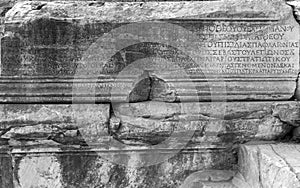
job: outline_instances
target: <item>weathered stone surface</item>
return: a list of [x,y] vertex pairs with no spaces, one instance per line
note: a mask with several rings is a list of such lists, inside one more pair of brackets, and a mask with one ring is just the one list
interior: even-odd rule
[[13,166],[11,156],[4,151],[3,153],[2,149],[1,147],[0,156],[0,164],[1,168],[0,173],[0,187],[14,188],[13,187]]
[[[42,144],[53,145],[61,144],[66,145],[73,144],[78,145],[95,144],[106,145],[110,146],[115,144],[110,143],[111,139],[116,139],[124,142],[128,144],[138,144],[155,145],[171,137],[179,142],[187,142],[190,138],[193,143],[197,143],[201,145],[212,144],[224,145],[242,142],[249,140],[275,140],[283,137],[292,131],[293,127],[298,127],[299,106],[298,102],[236,102],[220,103],[218,107],[209,103],[167,103],[155,101],[147,101],[149,102],[129,103],[114,103],[110,109],[109,104],[72,104],[74,105],[11,104],[1,105],[0,118],[1,125],[0,128],[1,143],[13,145],[38,145]],[[179,134],[187,134],[194,133],[184,138]],[[221,111],[224,107],[227,111]]]
[[[90,2],[20,2],[6,14],[5,29],[5,35],[2,39],[2,76],[0,80],[1,91],[0,102],[61,102],[70,102],[74,93],[83,101],[94,101],[107,102],[112,100],[127,101],[144,101],[149,89],[143,87],[145,94],[137,89],[142,83],[138,83],[138,78],[142,75],[144,70],[152,70],[152,82],[144,80],[156,88],[152,92],[153,99],[163,101],[187,101],[236,100],[277,100],[290,99],[294,94],[299,65],[299,50],[298,25],[292,16],[291,7],[281,0],[262,2],[258,0],[246,1],[230,1],[223,2],[219,1],[183,2],[133,2],[129,3],[113,2],[94,3]],[[113,32],[132,22],[143,22],[128,28],[134,35],[119,36],[119,44],[111,44],[107,42],[105,49],[116,50],[103,65],[97,61],[105,59],[99,51],[98,39],[102,37],[104,33]],[[261,47],[234,47],[232,42],[246,45],[250,42],[258,42],[265,38],[267,43],[276,47],[262,48],[275,54],[269,55],[247,55],[237,50],[252,50],[261,51]],[[163,30],[168,33],[178,32],[172,43],[168,43],[169,38],[161,35]],[[187,31],[199,36],[199,41],[186,38]],[[158,29],[152,21],[165,21],[165,28]],[[245,58],[260,58],[264,56],[268,56],[268,61],[258,60],[253,61]],[[169,64],[156,62],[158,57],[166,60]],[[111,99],[111,93],[117,89],[117,97]],[[115,76],[121,75],[127,77],[114,80]],[[26,77],[21,79],[10,77],[20,75]],[[138,33],[144,30],[144,36]],[[138,40],[134,40],[134,36],[139,36]],[[182,71],[186,72],[186,76],[182,76]],[[26,97],[19,93],[27,93]],[[194,46],[199,47],[195,52]],[[217,55],[220,59],[214,59]],[[151,59],[139,61],[151,57]],[[138,61],[139,66],[134,65]]]
[[[267,188],[284,187],[288,187],[295,188],[300,186],[299,171],[300,161],[299,154],[299,149],[298,145],[294,144],[282,144],[277,144],[250,145],[242,145],[239,154],[239,161],[240,171],[245,180],[244,185],[248,185],[248,187],[258,187]],[[241,185],[236,180],[237,186]]]
[[198,187],[207,188],[236,188],[236,187],[231,181],[235,174],[235,172],[227,170],[206,170],[202,171],[199,171],[194,173],[187,177],[183,183],[180,187],[181,188],[200,188]]
[[49,155],[50,156],[30,157],[26,157],[19,159],[18,164],[17,163],[18,170],[16,174],[17,176],[15,180],[16,184],[18,184],[14,186],[19,187],[63,187],[62,180],[62,176],[61,167],[57,159],[53,156]]
[[[253,139],[262,139],[273,140],[286,133],[286,128],[294,125],[289,125],[285,122],[280,121],[279,117],[286,119],[285,113],[278,115],[278,109],[290,110],[299,108],[297,102],[269,102],[265,103],[259,102],[236,102],[226,103],[226,113],[222,114],[218,109],[213,108],[207,103],[200,103],[200,108],[196,108],[194,103],[167,103],[151,101],[145,102],[122,104],[113,104],[111,109],[106,104],[91,104],[78,106],[66,105],[31,105],[19,104],[2,105],[3,109],[1,115],[1,138],[9,140],[8,144],[21,150],[13,150],[14,164],[21,166],[13,168],[18,175],[19,184],[30,185],[34,179],[28,177],[24,169],[29,168],[26,164],[30,164],[30,168],[37,182],[42,183],[44,182],[83,187],[92,184],[109,187],[128,187],[127,177],[138,186],[145,183],[146,187],[151,184],[166,187],[178,186],[191,172],[209,168],[214,169],[234,168],[236,163],[236,153],[232,144]],[[196,130],[194,136],[184,150],[170,165],[173,170],[160,172],[165,168],[166,163],[158,164],[162,167],[148,167],[131,170],[126,170],[111,163],[102,161],[120,157],[122,161],[132,165],[130,160],[138,156],[141,161],[134,163],[137,167],[151,153],[158,153],[162,156],[168,156],[171,148],[158,147],[156,151],[150,151],[152,144],[160,144],[159,136],[169,131],[163,138],[167,139],[171,134],[189,129]],[[113,178],[117,171],[120,172],[120,168],[124,170],[123,182],[119,182]],[[95,161],[97,157],[90,156],[95,152],[103,157],[97,165],[91,162],[90,166],[85,161]],[[48,145],[58,149],[57,150],[35,149],[34,148]],[[117,139],[124,143],[122,148],[115,146],[112,140]],[[88,168],[75,167],[80,160],[83,165],[89,166]],[[177,126],[171,131],[168,121],[173,123]],[[221,184],[207,182],[207,186],[216,186]],[[108,166],[108,170],[104,172],[101,166]],[[269,122],[274,119],[275,123],[270,127]],[[77,128],[81,125],[86,125],[83,130]],[[75,148],[67,148],[63,145],[71,145]],[[49,174],[42,176],[43,172],[48,170]],[[73,108],[78,110],[72,117]],[[179,138],[174,141],[188,142]],[[211,120],[215,123],[207,124],[207,120]],[[112,135],[109,131],[112,127],[114,131]],[[46,166],[42,164],[44,160],[48,162]],[[223,182],[230,187],[231,182]],[[64,153],[62,157],[57,157],[60,153]],[[168,178],[159,180],[160,176]],[[121,137],[127,133],[127,138]],[[173,149],[179,149],[174,144]],[[153,143],[154,138],[159,140]],[[135,146],[137,143],[144,146]],[[178,120],[185,122],[180,124]],[[87,144],[90,147],[82,147]],[[38,153],[44,153],[41,157]],[[142,131],[138,130],[143,126]],[[155,171],[153,175],[148,175]],[[50,180],[55,177],[55,181]],[[188,164],[193,166],[184,166]],[[131,135],[139,135],[135,137]]]
[[[61,104],[6,104],[0,106],[0,146],[7,149],[0,157],[0,187],[109,187],[172,187],[187,186],[183,180],[195,171],[196,183],[187,187],[298,187],[300,174],[299,159],[289,157],[299,155],[299,147],[288,145],[243,145],[240,154],[240,173],[231,181],[234,173],[230,171],[236,168],[236,149],[238,144],[253,140],[277,140],[293,132],[295,138],[299,137],[299,104],[293,101],[285,102],[273,102],[269,100],[287,100],[293,98],[299,66],[299,27],[292,14],[291,8],[282,0],[268,1],[254,0],[227,1],[155,2],[69,2],[27,1],[16,4],[12,9],[0,7],[0,17],[5,15],[5,27],[0,23],[4,35],[1,39],[0,103],[65,103]],[[118,43],[113,43],[107,34],[126,26],[134,34],[116,36]],[[64,104],[72,102],[100,102],[109,104]],[[190,32],[198,36],[199,40],[187,37]],[[113,53],[102,54],[100,46]],[[157,162],[149,166],[149,160]],[[167,159],[160,162],[160,157]],[[186,133],[194,133],[186,137]]]
[[[275,140],[283,137],[292,130],[292,127],[299,126],[298,122],[299,114],[295,113],[299,110],[299,104],[295,102],[233,102],[222,104],[226,106],[226,112],[222,113],[216,106],[212,106],[208,103],[166,103],[150,101],[151,102],[128,103],[115,104],[112,106],[114,114],[119,120],[120,126],[114,132],[116,137],[124,141],[135,141],[139,142],[148,136],[149,139],[143,141],[145,142],[158,139],[165,139],[176,131],[193,130],[197,130],[192,140],[202,143],[218,142],[219,144],[237,142],[248,140]],[[161,133],[159,137],[155,137],[153,133]],[[291,115],[291,111],[296,112]]]
[[[192,18],[197,19],[206,16],[222,16],[238,18],[242,16],[247,18],[255,16],[263,18],[272,17],[284,18],[289,10],[288,6],[281,7],[282,11],[278,12],[276,8],[282,6],[284,1],[277,0],[271,3],[269,2],[261,2],[260,0],[244,1],[238,1],[230,0],[225,3],[223,2],[190,2],[186,1],[180,2],[144,2],[142,5],[138,2],[123,3],[115,2],[106,2],[102,4],[99,4],[95,2],[85,2],[75,1],[76,4],[65,1],[59,2],[49,2],[45,1],[27,2],[17,5],[23,9],[16,15],[13,16],[23,20],[26,13],[32,13],[27,16],[33,16],[32,14],[39,16],[45,16],[45,12],[51,14],[48,16],[59,17],[63,16],[62,9],[69,18],[81,18],[83,15],[85,19],[98,20],[104,22],[126,22],[131,21],[135,22],[156,19],[183,18]],[[39,4],[46,4],[40,8],[45,10],[31,12],[35,7]],[[132,10],[127,12],[126,9]],[[156,7],[156,10],[151,8]],[[76,7],[77,4],[80,8]]]
[[[29,149],[25,150],[13,149],[11,152],[13,162],[14,186],[28,187],[45,186],[50,187],[50,185],[61,187],[101,187],[114,188],[118,187],[122,188],[137,187],[164,187],[169,188],[178,187],[188,175],[196,171],[209,168],[224,169],[230,169],[228,162],[232,160],[232,153],[225,153],[222,151],[184,150],[173,157],[159,164],[141,167],[136,167],[135,164],[139,162],[139,158],[136,158],[142,151],[129,152],[127,157],[131,158],[129,166],[124,166],[113,163],[107,157],[101,158],[106,155],[113,155],[100,150],[96,151],[83,150],[71,148],[40,148],[38,149]],[[121,155],[116,151],[111,151],[116,155]]]
[[45,144],[49,145],[66,144],[86,145],[84,139],[81,134],[90,127],[95,128],[92,130],[98,130],[98,135],[107,134],[107,127],[109,120],[109,105],[102,104],[98,104],[58,105],[47,105],[15,104],[11,104],[7,105],[1,105],[1,112],[0,110],[1,122],[0,131],[1,139],[7,139],[11,145],[26,145],[39,144],[37,145]]

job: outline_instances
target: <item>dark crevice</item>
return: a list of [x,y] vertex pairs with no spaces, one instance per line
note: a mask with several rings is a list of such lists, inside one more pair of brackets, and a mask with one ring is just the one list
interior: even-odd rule
[[150,80],[149,87],[149,92],[147,101],[151,101],[153,97],[152,95],[153,89],[154,82],[153,84],[154,80],[155,79],[151,76],[149,76],[149,82]]
[[32,7],[32,10],[40,10],[46,5],[48,4],[46,3],[42,4],[37,4],[36,6]]
[[115,115],[113,108],[113,106],[114,105],[110,104],[109,121],[107,127],[108,125],[108,134],[111,136],[116,137],[117,135],[117,133],[121,126],[121,122],[119,118]]
[[[298,88],[298,84],[299,80],[300,72],[299,72],[296,79],[296,86],[294,94],[291,98],[290,100],[299,100],[300,98],[298,89],[299,90],[300,88]],[[296,7],[288,3],[288,2],[292,2],[290,0],[286,0],[286,4],[292,7],[293,12],[293,16],[294,18],[297,22],[299,25],[299,20],[298,20],[295,9]]]
[[294,138],[294,129],[296,128],[298,127],[296,127],[292,124],[288,122],[283,120],[277,115],[273,115],[273,117],[274,117],[280,121],[282,123],[288,126],[288,128],[286,128],[285,133],[277,138],[276,140],[282,142],[289,142],[293,140]]
[[130,102],[138,102],[149,101],[151,92],[151,80],[149,71],[145,70],[138,78],[136,83],[134,83],[134,87],[133,88],[129,94],[127,101]]
[[0,17],[5,17],[5,14],[13,7],[7,7],[3,8],[2,12],[0,12]]
[[83,137],[78,129],[76,136],[67,136],[63,133],[65,132],[60,132],[48,137],[48,140],[51,140],[60,144],[65,145],[73,145],[88,146],[84,138],[84,135]]
[[286,3],[289,7],[290,5],[293,11],[293,16],[298,23],[299,23],[298,18],[297,20],[297,15],[294,13],[296,13],[295,9],[296,7],[288,3],[288,2],[295,1],[293,0],[286,0]]
[[258,167],[258,174],[259,172],[258,176],[259,182],[260,187],[263,187],[262,176],[261,170],[262,172],[261,165],[261,161],[262,163],[261,156],[261,152],[259,148],[258,149],[257,153]]
[[105,2],[104,2],[98,1],[100,2],[92,2],[87,5],[92,6],[97,6],[98,7],[106,5],[105,4]]
[[300,98],[299,94],[299,90],[300,88],[298,86],[299,79],[300,73],[298,73],[297,77],[295,83],[296,81],[296,87],[294,93],[294,94],[290,99],[290,101],[299,100]]
[[293,140],[293,135],[294,129],[295,127],[290,126],[286,133],[282,136],[278,138],[278,141],[283,142],[289,142]]
[[[111,103],[110,99],[104,100],[97,100],[96,98],[96,101],[91,100],[89,101],[80,101],[76,100],[74,103],[72,100],[50,101],[45,101],[47,102],[39,101],[34,102],[28,101],[24,101],[29,99],[26,97],[25,96],[23,101],[0,101],[0,105],[11,104],[46,104],[44,105],[50,104],[48,105],[55,104],[109,104]],[[282,99],[260,99],[262,100],[256,99],[235,99],[233,100],[228,100],[225,102],[247,102],[251,103],[260,102],[286,102],[290,100]],[[187,99],[179,101],[179,99],[176,99],[176,101],[165,101],[163,102],[170,103],[177,103],[188,102],[186,103],[193,102],[198,102],[209,103],[213,101],[210,100],[212,99],[202,99],[198,101],[192,100],[194,99],[186,100]],[[216,99],[212,102],[220,102],[224,102],[223,98],[218,100]],[[143,100],[140,102],[146,101],[148,100]],[[134,101],[129,101],[132,103],[134,103]]]
[[167,82],[153,74],[151,71],[145,70],[142,75],[141,75],[137,81],[137,83],[134,83],[134,87],[130,93],[128,98],[127,101],[131,103],[140,102],[153,101],[172,102],[176,103],[180,102],[177,96],[176,89],[167,84]]

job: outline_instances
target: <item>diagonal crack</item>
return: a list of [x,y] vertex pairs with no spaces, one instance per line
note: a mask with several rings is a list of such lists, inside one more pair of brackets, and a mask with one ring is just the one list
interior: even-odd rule
[[258,174],[260,187],[263,187],[262,183],[262,179],[261,175],[262,177],[261,172],[261,152],[259,148],[260,147],[257,147],[258,151],[257,149],[257,154],[258,166],[258,170],[259,176]]
[[274,149],[273,145],[270,145],[273,151],[276,155],[280,157],[290,170],[295,176],[300,183],[300,180],[297,175],[297,174],[294,169],[291,165],[292,164],[288,164],[290,163],[286,160],[286,158],[281,155]]

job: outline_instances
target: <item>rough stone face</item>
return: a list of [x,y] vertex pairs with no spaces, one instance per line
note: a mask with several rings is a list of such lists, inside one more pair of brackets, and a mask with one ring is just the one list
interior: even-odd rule
[[[230,169],[230,165],[226,166],[225,164],[233,159],[230,153],[224,153],[224,151],[192,152],[188,150],[184,150],[173,157],[161,163],[155,165],[140,167],[135,166],[139,159],[135,157],[142,154],[142,150],[134,152],[128,153],[128,157],[134,159],[130,161],[129,167],[124,166],[111,162],[109,158],[104,156],[112,154],[98,150],[91,151],[87,150],[71,148],[46,148],[29,149],[27,150],[13,149],[10,153],[13,163],[14,187],[34,187],[47,185],[51,185],[59,187],[91,187],[106,187],[111,188],[120,187],[135,187],[139,186],[148,187],[152,186],[169,188],[178,187],[189,174],[196,171],[209,168],[224,169]],[[223,158],[214,157],[221,154],[218,152],[223,152]],[[119,155],[118,152],[111,151],[116,155]],[[6,175],[12,175],[9,172],[6,172]]]
[[13,174],[12,169],[13,171],[12,165],[13,167],[11,156],[5,152],[6,151],[2,149],[2,147],[1,146],[0,161],[1,168],[0,173],[0,186],[2,187],[13,188]]
[[[292,127],[300,125],[296,123],[299,115],[297,112],[299,107],[297,102],[234,102],[226,103],[226,112],[223,113],[214,106],[208,103],[166,103],[151,101],[150,102],[130,103],[125,104],[123,103],[113,105],[113,111],[116,117],[119,119],[120,125],[118,129],[114,131],[116,137],[124,141],[135,141],[139,142],[145,138],[144,142],[153,140],[166,138],[177,131],[187,130],[191,129],[197,132],[193,138],[194,141],[202,143],[225,143],[240,142],[248,140],[273,140],[282,138],[291,131]],[[155,131],[158,135],[161,133],[162,138],[153,136]],[[291,115],[292,110],[295,114]]]
[[[297,102],[254,102],[250,103],[232,102],[226,104],[226,113],[222,114],[218,109],[213,108],[207,103],[200,103],[200,108],[196,108],[194,103],[167,103],[154,101],[147,102],[114,104],[111,110],[108,104],[88,104],[76,106],[68,105],[30,105],[26,104],[4,105],[1,115],[1,139],[9,141],[5,144],[16,148],[11,156],[14,164],[18,166],[12,169],[18,174],[19,184],[29,185],[34,180],[27,177],[25,172],[26,164],[31,164],[30,168],[39,183],[48,182],[73,186],[86,186],[92,182],[100,186],[114,187],[118,185],[122,187],[127,187],[131,181],[138,185],[144,181],[148,185],[153,183],[159,186],[177,186],[192,172],[205,169],[224,169],[235,168],[237,158],[233,143],[243,142],[249,140],[273,140],[284,135],[289,127],[296,126],[287,124],[287,122],[297,122],[289,118],[297,116],[284,116],[288,113],[277,114],[278,110],[295,111],[299,108]],[[150,155],[153,144],[158,144],[169,137],[185,130],[196,130],[194,135],[184,151],[170,156],[171,163],[162,163],[157,166],[138,168]],[[118,161],[117,156],[121,156],[122,163],[136,165],[136,170],[126,170],[111,163],[103,161],[111,159]],[[124,182],[119,182],[113,178],[115,173],[124,170]],[[156,151],[162,156],[169,156],[166,152],[171,150],[162,146]],[[86,168],[75,167],[79,160],[82,165],[87,165],[82,161],[91,161],[90,167]],[[113,140],[123,142],[123,148],[115,147]],[[189,140],[181,140],[175,136],[171,143],[184,142]],[[48,169],[52,172],[46,176],[41,175]],[[170,165],[171,171],[162,171],[166,169],[165,165]],[[103,158],[92,157],[96,152]],[[102,166],[107,166],[108,171],[102,170]],[[42,164],[43,160],[48,161],[47,165]],[[176,144],[170,147],[177,150]],[[168,179],[156,179],[161,176]],[[2,156],[2,160],[10,160]],[[214,123],[207,123],[209,119]],[[139,180],[135,177],[144,177]],[[100,162],[95,165],[95,160]],[[77,127],[83,126],[83,130]],[[50,181],[54,177],[56,181]],[[72,116],[74,109],[76,113]],[[286,120],[281,122],[280,118]],[[34,149],[41,146],[41,149]],[[132,153],[127,151],[137,151]],[[9,176],[6,172],[4,176]],[[140,159],[136,161],[132,159]]]
[[242,145],[239,154],[239,163],[241,175],[243,176],[245,181],[244,184],[250,187],[274,188],[281,187],[288,187],[295,188],[300,186],[299,172],[299,149],[298,145],[294,144],[282,144],[277,144]]
[[106,133],[109,120],[109,105],[102,104],[96,105],[92,104],[64,105],[39,105],[11,104],[9,105],[1,105],[1,110],[0,114],[1,118],[1,122],[0,131],[1,139],[8,140],[10,145],[34,145],[47,144],[45,145],[69,144],[86,145],[86,142],[81,134],[84,134],[86,130],[93,131],[98,130],[98,135]]
[[[282,138],[287,134],[291,132],[294,127],[299,127],[299,112],[299,106],[297,102],[234,102],[222,104],[217,108],[209,103],[167,103],[156,101],[147,101],[149,102],[129,103],[119,103],[113,104],[110,109],[109,104],[75,104],[71,105],[13,104],[1,105],[0,117],[1,115],[0,137],[3,144],[17,145],[24,144],[32,145],[37,144],[58,145],[56,144],[68,145],[73,144],[77,145],[96,144],[101,144],[109,145],[112,138],[131,144],[153,145],[158,144],[170,137],[178,139],[179,142],[186,142],[189,137],[193,143],[225,145],[229,143],[237,143],[252,140],[274,140]],[[194,133],[180,141],[180,134],[185,134]],[[225,107],[226,111],[221,110]]]

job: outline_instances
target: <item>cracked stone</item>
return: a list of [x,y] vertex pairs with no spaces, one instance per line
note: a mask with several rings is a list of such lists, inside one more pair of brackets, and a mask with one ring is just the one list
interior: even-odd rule
[[155,101],[161,101],[172,102],[176,101],[176,92],[175,88],[166,83],[163,79],[161,79],[156,76],[152,75],[147,71],[145,71],[137,80],[134,84],[133,88],[129,95],[128,101],[131,102]]
[[252,187],[272,188],[287,187],[295,188],[300,186],[300,180],[298,179],[299,159],[300,153],[299,147],[295,144],[284,144],[278,143],[278,144],[244,145],[241,146],[240,154],[239,159],[240,171],[244,178],[247,183]]

